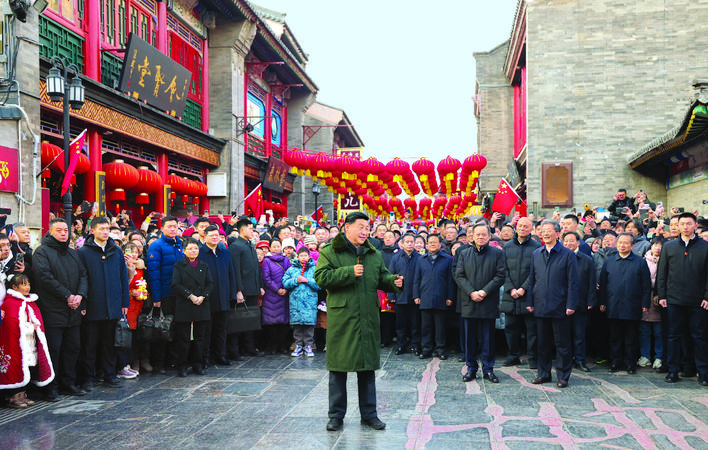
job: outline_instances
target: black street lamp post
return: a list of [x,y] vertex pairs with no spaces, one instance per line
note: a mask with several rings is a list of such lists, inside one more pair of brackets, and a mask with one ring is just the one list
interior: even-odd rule
[[318,203],[318,195],[320,194],[321,190],[321,186],[319,182],[313,182],[312,191],[315,201],[315,226],[317,226],[319,222]]
[[[80,72],[77,66],[73,63],[69,64],[66,58],[58,56],[53,56],[50,61],[53,66],[50,70],[46,80],[47,94],[53,102],[63,101],[64,168],[65,177],[70,163],[70,118],[69,107],[75,110],[80,110],[84,103],[84,88],[78,75]],[[68,189],[63,199],[65,214],[65,219],[69,228],[71,229],[72,221],[72,198],[71,189]],[[67,80],[70,70],[75,74],[70,83]]]

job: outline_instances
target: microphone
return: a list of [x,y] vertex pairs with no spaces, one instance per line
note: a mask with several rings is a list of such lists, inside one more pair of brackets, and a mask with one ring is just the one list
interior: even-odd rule
[[357,249],[358,264],[363,264],[363,258],[366,252],[366,249],[362,246],[358,246]]

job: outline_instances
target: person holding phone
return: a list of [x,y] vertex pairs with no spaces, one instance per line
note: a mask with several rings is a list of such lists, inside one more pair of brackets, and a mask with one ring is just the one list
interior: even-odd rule
[[620,188],[613,198],[613,201],[609,204],[608,209],[613,220],[627,220],[631,219],[631,216],[637,212],[637,205],[635,205],[635,197],[628,198],[626,189]]

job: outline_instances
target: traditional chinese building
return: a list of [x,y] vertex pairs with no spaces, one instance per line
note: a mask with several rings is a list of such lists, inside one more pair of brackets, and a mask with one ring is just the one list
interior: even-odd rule
[[[481,141],[479,150],[490,160],[497,157],[502,160],[498,167],[512,163],[519,174],[515,187],[521,196],[526,189],[529,211],[550,211],[553,207],[582,209],[584,204],[607,206],[618,188],[626,188],[631,195],[643,188],[653,201],[666,201],[672,197],[671,190],[688,192],[689,188],[674,187],[669,179],[674,167],[644,163],[642,149],[650,154],[663,153],[647,147],[647,141],[674,126],[694,97],[690,87],[691,80],[707,76],[708,68],[704,46],[688,30],[702,30],[708,16],[708,5],[682,0],[667,4],[663,1],[617,2],[612,0],[580,1],[543,1],[520,0],[503,63],[490,55],[477,59],[477,72],[487,79],[494,70],[504,76],[498,84],[507,84],[505,97],[485,99],[484,78],[479,80],[482,112],[504,108],[499,117],[513,117],[513,127],[501,129],[509,138],[496,144],[504,150],[497,155]],[[677,206],[708,212],[698,196],[684,197]],[[498,124],[480,122],[480,136],[490,136]],[[515,177],[511,170],[507,170],[507,179]],[[667,138],[660,146],[672,141],[676,136]]]

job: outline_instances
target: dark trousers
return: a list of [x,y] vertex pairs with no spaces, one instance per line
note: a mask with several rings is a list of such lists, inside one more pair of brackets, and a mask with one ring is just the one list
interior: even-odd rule
[[493,372],[495,361],[495,319],[472,319],[464,318],[465,328],[466,343],[465,347],[466,363],[469,371],[477,372],[478,367],[477,357],[481,358],[483,373],[488,373]]
[[609,333],[607,320],[607,316],[601,312],[599,308],[594,308],[589,311],[589,323],[587,327],[587,333],[586,348],[588,351],[596,360],[607,359],[609,352]]
[[551,378],[552,354],[553,343],[555,343],[556,349],[556,372],[558,380],[568,381],[572,368],[571,320],[569,317],[563,318],[548,318],[536,317],[537,330],[538,336],[538,368],[537,377]]
[[699,374],[704,374],[708,373],[708,325],[706,322],[708,319],[708,312],[699,306],[683,306],[668,304],[668,319],[669,331],[667,352],[669,371],[676,372],[680,371],[681,353],[681,345],[682,335],[689,335],[693,339],[694,349],[695,367]]
[[[366,420],[377,416],[376,405],[376,396],[375,371],[362,371],[357,373],[359,405],[361,419]],[[329,382],[329,408],[328,417],[344,419],[347,408],[347,393],[346,388],[347,372],[340,372],[330,371]]]
[[417,304],[395,304],[396,327],[398,346],[403,349],[408,345],[412,347],[420,348],[421,344],[421,333],[420,312]]
[[273,352],[281,352],[290,346],[288,344],[289,324],[274,324],[272,325],[263,325],[263,329],[264,347]]
[[115,346],[115,329],[117,320],[101,320],[99,321],[84,321],[81,326],[82,338],[81,363],[80,365],[81,369],[80,376],[83,381],[93,381],[96,376],[96,367],[103,370],[105,378],[115,378],[116,374],[116,364],[117,356]]
[[207,358],[211,357],[213,361],[223,359],[226,357],[226,346],[229,310],[224,311],[212,312],[210,326],[208,326],[210,333],[205,336],[205,340],[204,357]]
[[531,314],[505,314],[505,334],[509,351],[509,356],[515,357],[519,357],[521,353],[520,346],[522,333],[525,331],[527,347],[527,355],[529,361],[537,361],[537,334],[535,317]]
[[387,346],[391,344],[393,340],[394,335],[396,328],[396,313],[389,311],[383,311],[379,313],[380,315],[380,325],[381,343]]
[[[198,369],[202,367],[204,343],[205,339],[205,333],[208,321],[198,321],[196,322],[177,322],[173,324],[174,330],[174,335],[173,350],[175,357],[175,368],[182,369],[189,365]],[[191,336],[194,340],[189,340]]]
[[447,331],[445,326],[447,314],[447,310],[425,309],[420,309],[421,319],[421,339],[423,352],[430,352],[434,350],[441,354],[445,353],[446,343],[446,335]]
[[610,358],[611,366],[618,367],[635,368],[639,352],[639,320],[609,319],[610,341]]
[[576,312],[576,313],[571,316],[571,322],[573,345],[573,359],[576,364],[580,364],[585,362],[586,352],[586,327],[588,314],[585,312]]
[[81,347],[80,330],[80,325],[68,327],[61,327],[45,326],[45,334],[55,375],[55,379],[49,384],[49,389],[57,390],[57,386],[66,387],[71,386],[75,384],[77,363]]

